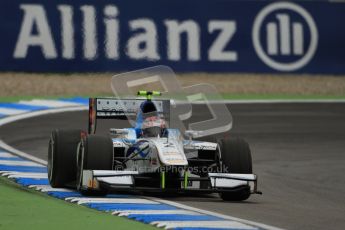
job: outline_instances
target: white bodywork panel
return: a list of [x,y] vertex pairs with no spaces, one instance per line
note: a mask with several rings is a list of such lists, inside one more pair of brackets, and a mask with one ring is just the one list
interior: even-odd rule
[[[136,139],[135,129],[130,128],[128,129],[111,129],[119,133],[113,140],[113,144],[114,148],[125,148],[125,153],[124,157],[126,157],[128,149],[137,143],[147,141],[150,145],[149,153],[144,157],[138,155],[131,160],[129,160],[126,164],[127,169],[132,170],[143,172],[151,172],[155,171],[159,167],[164,165],[169,166],[175,165],[176,166],[187,166],[188,164],[186,154],[190,155],[192,150],[208,150],[215,151],[218,145],[217,143],[197,141],[193,141],[183,140],[178,130],[170,129],[168,134],[172,136],[168,138],[164,137],[144,138]],[[158,162],[157,157],[159,160]],[[142,159],[149,159],[145,160]],[[152,159],[153,161],[149,160]]]
[[109,184],[124,185],[133,185],[134,183],[132,176],[118,176],[114,177],[98,177],[97,180],[101,182],[105,182]]
[[[134,184],[134,180],[132,175],[138,175],[138,171],[123,171],[103,170],[83,170],[82,185],[82,187],[86,187],[86,188],[90,187],[90,182],[90,181],[94,181],[95,178],[97,182],[104,182],[109,184],[116,185],[129,186]],[[94,184],[95,183],[91,183],[92,184],[96,187],[98,187],[98,183]]]
[[144,154],[140,154],[135,156],[126,162],[126,169],[129,170],[139,171],[140,173],[151,172],[155,172],[160,166],[188,166],[188,162],[187,157],[197,157],[197,150],[207,150],[216,151],[218,145],[217,143],[196,141],[186,141],[179,137],[179,133],[172,129],[169,131],[172,137],[166,138],[167,137],[144,138],[135,139],[135,129],[122,129],[127,132],[122,132],[119,128],[117,133],[122,133],[122,136],[118,135],[117,138],[113,138],[113,144],[114,148],[123,148],[125,149],[123,157],[130,157],[134,154],[127,155],[127,151],[133,146],[137,145],[141,142],[144,148],[144,143],[148,143],[150,147],[146,149]]
[[176,140],[177,139],[161,138],[153,138],[148,140],[154,143],[157,149],[158,155],[161,163],[168,166],[172,165],[183,166],[187,166],[188,162],[186,156],[185,156],[183,147],[182,143]]
[[136,137],[136,133],[134,129],[133,128],[129,128],[119,129],[111,128],[110,130],[110,134],[116,139],[113,139],[113,141],[117,139],[117,142],[122,140],[123,139],[134,140],[138,139]]
[[[141,104],[144,100],[142,99],[124,99],[104,98],[98,98],[97,101],[97,105],[96,109],[97,113],[97,116],[117,116],[121,114],[125,115],[136,115],[138,110],[139,109]],[[159,113],[163,112],[163,101],[161,100],[153,100],[152,102],[155,104],[156,108]]]
[[196,141],[184,141],[184,148],[190,150],[216,150],[218,145],[217,143],[208,142]]
[[105,175],[107,176],[112,175],[116,176],[123,175],[138,175],[138,172],[136,171],[121,171],[105,170],[92,170],[94,176],[105,176]]
[[232,188],[237,187],[243,185],[251,185],[250,181],[256,181],[257,177],[256,175],[252,174],[238,174],[218,173],[208,173],[208,174],[210,178],[212,187],[217,188]]

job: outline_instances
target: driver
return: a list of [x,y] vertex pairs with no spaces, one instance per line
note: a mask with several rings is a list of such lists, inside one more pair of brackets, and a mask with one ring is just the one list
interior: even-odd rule
[[166,128],[166,124],[164,120],[165,119],[160,118],[159,115],[152,115],[154,116],[149,116],[145,118],[142,124],[141,131],[142,129],[142,137],[162,137],[164,134]]

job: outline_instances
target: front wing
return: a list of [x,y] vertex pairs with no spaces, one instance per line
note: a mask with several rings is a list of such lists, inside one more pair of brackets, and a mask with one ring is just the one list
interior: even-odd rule
[[[242,189],[249,186],[252,194],[261,194],[261,192],[257,190],[257,175],[253,174],[244,174],[222,173],[208,173],[208,176],[204,177],[188,177],[186,173],[183,178],[178,178],[181,182],[181,187],[166,188],[165,183],[165,174],[161,172],[161,180],[160,187],[143,187],[136,186],[135,181],[136,178],[141,176],[138,171],[120,171],[98,170],[83,170],[82,186],[81,187],[82,190],[103,190],[121,192],[171,192],[186,193],[190,192],[194,193],[198,192],[203,193],[217,192],[234,191]],[[207,188],[193,187],[191,184],[202,181],[208,183]]]

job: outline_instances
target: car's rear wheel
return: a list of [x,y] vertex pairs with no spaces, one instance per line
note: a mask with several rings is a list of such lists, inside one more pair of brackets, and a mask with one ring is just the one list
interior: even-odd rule
[[77,187],[79,191],[85,195],[91,195],[95,196],[100,195],[104,195],[108,192],[104,190],[97,190],[84,188],[82,185],[82,174],[83,170],[113,170],[113,143],[110,137],[95,135],[90,135],[84,138],[83,138],[78,149],[77,164]]
[[[252,164],[251,151],[249,145],[245,140],[240,138],[235,138],[231,139],[227,137],[226,139],[222,139],[218,142],[220,148],[223,166],[223,172],[229,173],[248,174],[252,174]],[[232,190],[220,193],[220,197],[224,200],[229,201],[240,201],[248,199],[250,195],[250,186],[244,185]]]
[[78,143],[80,140],[81,130],[59,130],[57,129],[52,131],[49,143],[48,152],[48,177],[50,185],[55,188],[67,187],[74,184],[73,182],[76,180],[76,152]]

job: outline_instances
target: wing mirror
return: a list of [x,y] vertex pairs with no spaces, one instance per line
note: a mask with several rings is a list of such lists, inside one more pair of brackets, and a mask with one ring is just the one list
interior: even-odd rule
[[203,131],[191,130],[186,130],[184,134],[188,137],[190,141],[194,138],[196,138],[202,135]]
[[116,137],[126,137],[124,136],[128,135],[129,131],[126,129],[122,129],[110,128],[110,135],[112,135]]

